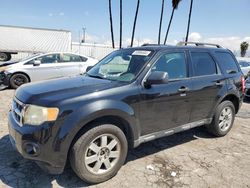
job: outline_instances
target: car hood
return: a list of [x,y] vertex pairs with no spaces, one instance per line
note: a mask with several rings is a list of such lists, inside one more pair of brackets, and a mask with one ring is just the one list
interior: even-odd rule
[[103,79],[93,78],[86,76],[76,76],[74,77],[70,77],[45,81],[26,84],[18,88],[16,92],[16,98],[22,102],[26,104],[35,104],[45,106],[49,105],[51,103],[75,97],[93,93],[99,91],[105,90],[111,88],[117,87],[125,84],[126,83],[117,82]]
[[8,61],[6,62],[2,63],[1,62],[0,67],[3,67],[15,64],[19,62],[20,61]]

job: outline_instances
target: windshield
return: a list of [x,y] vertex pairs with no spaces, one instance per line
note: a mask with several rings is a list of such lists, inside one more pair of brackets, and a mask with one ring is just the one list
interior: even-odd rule
[[87,75],[91,77],[96,77],[96,78],[112,80],[119,81],[130,82],[135,79],[144,66],[149,60],[152,56],[153,55],[153,51],[147,50],[125,49],[122,50],[119,50],[112,53],[107,56],[102,60],[95,66],[87,72]]
[[37,54],[30,55],[27,57],[20,59],[20,61],[26,61],[27,60],[32,59],[40,55],[41,55],[41,53],[37,53]]

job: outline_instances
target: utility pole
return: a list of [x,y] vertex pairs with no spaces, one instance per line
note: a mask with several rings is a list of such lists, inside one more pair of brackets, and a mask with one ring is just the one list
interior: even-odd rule
[[83,36],[82,43],[85,43],[86,41],[86,28],[84,27],[82,28],[83,32]]
[[188,42],[189,33],[190,27],[190,22],[192,14],[193,0],[191,0],[190,8],[189,13],[188,23],[186,37],[185,42]]

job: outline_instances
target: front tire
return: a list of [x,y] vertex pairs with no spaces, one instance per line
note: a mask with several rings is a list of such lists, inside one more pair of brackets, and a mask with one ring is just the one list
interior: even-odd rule
[[126,137],[121,129],[114,125],[108,124],[104,124],[93,128],[88,131],[79,138],[73,146],[70,155],[70,159],[71,167],[80,178],[86,182],[91,183],[100,183],[105,181],[111,178],[116,175],[116,174],[124,163],[126,159],[128,148],[128,143]]
[[230,101],[223,101],[223,102],[219,104],[216,110],[213,120],[211,124],[207,126],[209,132],[216,136],[221,137],[226,135],[231,129],[233,125],[235,117],[235,108],[232,102]]
[[12,75],[10,79],[10,84],[11,88],[16,89],[20,86],[24,84],[29,82],[29,78],[24,74],[20,73],[15,73],[17,74]]

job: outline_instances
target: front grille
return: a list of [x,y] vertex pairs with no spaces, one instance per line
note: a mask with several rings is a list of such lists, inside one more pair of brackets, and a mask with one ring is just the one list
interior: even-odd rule
[[3,81],[5,77],[5,76],[4,72],[0,72],[0,81]]
[[23,119],[22,121],[23,116],[24,106],[25,106],[22,102],[15,98],[14,99],[12,103],[12,110],[13,116],[15,120],[18,124],[20,126],[24,125],[23,124]]

